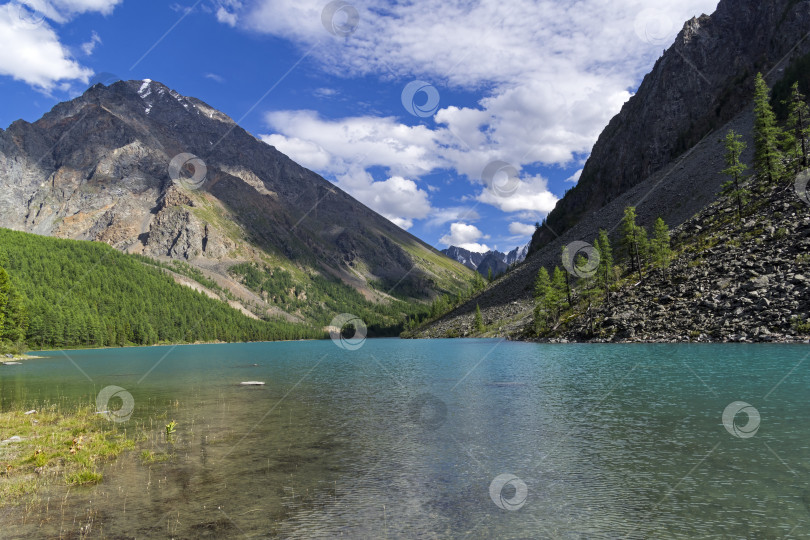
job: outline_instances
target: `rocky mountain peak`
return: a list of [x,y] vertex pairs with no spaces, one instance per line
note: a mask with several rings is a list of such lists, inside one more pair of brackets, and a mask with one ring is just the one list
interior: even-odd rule
[[371,285],[402,295],[425,298],[465,287],[470,274],[461,264],[427,265],[424,261],[439,258],[438,252],[349,196],[335,185],[303,167],[235,124],[231,118],[197,98],[185,96],[157,81],[147,79],[94,85],[78,98],[57,105],[36,122],[17,121],[0,134],[0,226],[45,235],[106,242],[119,249],[158,258],[181,259],[229,280],[228,267],[243,262],[272,260],[305,272],[338,278],[372,298],[384,299]]
[[638,90],[606,127],[595,144],[578,183],[557,205],[547,218],[548,227],[539,228],[533,237],[531,251],[536,251],[589,215],[661,170],[695,146],[702,139],[735,117],[750,103],[753,80],[757,72],[769,73],[773,82],[791,61],[810,52],[810,41],[804,39],[810,24],[810,1],[778,0],[763,2],[756,0],[721,0],[712,16],[703,15],[687,21],[674,41],[644,78]]

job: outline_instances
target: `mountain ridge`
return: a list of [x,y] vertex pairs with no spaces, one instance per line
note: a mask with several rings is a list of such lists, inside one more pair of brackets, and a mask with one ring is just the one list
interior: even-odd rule
[[[741,135],[748,148],[741,158],[751,164],[753,152],[753,112],[750,83],[755,72],[740,80],[736,71],[722,66],[712,73],[721,80],[723,91],[698,98],[703,101],[721,98],[726,89],[736,96],[734,110],[738,110],[728,121],[720,123],[716,110],[711,110],[705,125],[717,125],[706,134],[698,129],[701,138],[675,157],[662,162],[655,172],[639,180],[620,185],[607,181],[598,186],[586,178],[566,196],[534,235],[528,259],[473,298],[435,320],[414,335],[469,335],[478,305],[488,323],[496,327],[495,335],[511,335],[522,332],[521,322],[532,316],[534,280],[541,266],[550,269],[562,265],[561,248],[574,242],[593,243],[600,228],[610,232],[614,239],[625,207],[636,206],[639,224],[649,227],[660,216],[674,230],[715,201],[725,179],[720,172],[725,168],[722,136],[730,129]],[[725,0],[712,16],[688,21],[678,39],[688,36],[691,49],[685,53],[677,44],[666,51],[651,73],[646,76],[641,88],[667,88],[666,81],[673,81],[669,87],[676,95],[658,101],[641,89],[604,130],[589,160],[596,168],[608,141],[621,135],[620,140],[634,139],[632,145],[648,146],[647,152],[658,152],[654,137],[642,136],[648,130],[662,130],[660,137],[674,137],[675,128],[664,129],[654,120],[642,129],[632,127],[645,123],[649,111],[656,111],[649,118],[656,119],[662,110],[689,108],[689,95],[679,94],[684,85],[701,84],[699,68],[724,62],[727,57],[752,48],[736,48],[735,40],[705,39],[707,28],[716,33],[727,31],[737,37],[751,31],[764,51],[773,45],[761,36],[779,33],[780,29],[791,28],[791,35],[780,35],[777,42],[782,44],[793,35],[804,37],[810,24],[810,1],[779,0],[762,6],[750,0],[739,3],[739,13]],[[756,52],[740,60],[741,65],[756,66],[771,75],[771,82],[776,81],[810,53],[810,40],[798,39],[795,48],[784,58],[772,58],[770,65]],[[612,167],[627,161],[629,167],[640,167],[644,153],[629,154],[618,151],[606,161]],[[601,195],[568,215],[566,206],[589,198],[589,189],[602,189]],[[774,21],[771,27],[750,29],[751,22],[763,10],[768,12],[763,21]],[[731,45],[716,58],[711,55],[725,43]],[[734,28],[736,17],[743,21],[740,28]],[[639,109],[631,119],[628,111],[634,107]],[[560,217],[566,215],[571,218],[569,223]]]
[[604,129],[594,146],[576,186],[563,197],[532,238],[530,251],[534,252],[586,216],[645,179],[660,171],[704,138],[740,114],[749,102],[756,71],[771,72],[771,83],[790,61],[810,51],[810,43],[805,39],[810,25],[810,3],[806,0],[779,0],[771,2],[721,0],[713,14],[696,17],[686,21],[674,41],[644,78],[638,90]]
[[[462,291],[471,278],[471,272],[352,198],[342,190],[245,131],[224,114],[200,100],[184,96],[158,82],[147,79],[95,85],[75,99],[59,104],[32,124],[18,119],[0,134],[0,226],[43,235],[105,242],[120,250],[164,260],[183,260],[222,282],[245,280],[245,276],[232,274],[229,269],[241,263],[255,264],[266,277],[257,287],[272,285],[275,270],[291,273],[289,292],[272,295],[260,288],[238,298],[243,305],[261,317],[277,315],[279,308],[290,315],[326,324],[330,318],[321,305],[306,305],[306,289],[326,290],[317,280],[334,280],[337,295],[351,294],[342,287],[354,289],[373,304],[389,304],[397,297],[423,303],[440,294]],[[206,173],[197,184],[197,166]],[[179,158],[173,177],[170,166]]]
[[440,251],[450,258],[459,262],[469,268],[477,271],[484,276],[488,275],[489,269],[496,276],[506,272],[510,266],[523,261],[527,255],[529,246],[528,244],[522,247],[517,247],[507,253],[505,253],[495,250],[491,250],[484,252],[473,252],[457,246],[451,246]]

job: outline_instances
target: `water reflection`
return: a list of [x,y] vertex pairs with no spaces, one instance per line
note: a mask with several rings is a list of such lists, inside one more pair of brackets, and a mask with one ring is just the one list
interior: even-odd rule
[[[422,538],[689,537],[713,535],[753,537],[801,536],[810,521],[807,448],[809,429],[802,400],[810,375],[801,365],[775,390],[771,389],[808,353],[804,346],[545,346],[487,341],[422,341],[370,340],[358,351],[339,350],[331,342],[178,347],[141,380],[167,351],[159,348],[69,353],[90,381],[60,354],[0,373],[0,406],[6,409],[54,399],[91,400],[106,384],[126,388],[136,401],[132,422],[151,429],[142,449],[174,456],[170,460],[144,464],[136,451],[111,464],[100,487],[68,490],[58,486],[43,495],[44,506],[14,510],[3,533],[30,537],[72,535],[171,537],[417,537]],[[723,408],[737,399],[752,403],[761,414],[761,430],[751,439],[734,438],[721,424]],[[508,475],[503,500],[526,499],[516,510],[494,503],[489,489],[500,475]],[[170,441],[162,431],[170,419],[179,425]],[[239,381],[265,381],[265,386],[241,387]]]

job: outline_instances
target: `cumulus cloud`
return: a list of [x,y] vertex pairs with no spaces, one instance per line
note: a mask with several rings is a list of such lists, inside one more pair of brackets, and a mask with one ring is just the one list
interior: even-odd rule
[[532,224],[526,224],[518,222],[513,222],[509,224],[509,232],[514,235],[524,237],[530,236],[534,234],[535,230],[535,226]]
[[90,56],[94,51],[96,46],[102,43],[100,36],[93,30],[90,41],[86,42],[81,45],[81,48],[85,55]]
[[[6,75],[48,92],[57,87],[63,87],[66,81],[75,80],[87,83],[94,71],[79,64],[71,55],[67,47],[62,44],[52,23],[62,24],[83,13],[94,12],[109,14],[122,0],[27,0],[23,2],[12,2],[0,6],[0,75]],[[101,41],[94,32],[91,41],[80,46],[86,54],[91,54],[96,44]]]
[[502,193],[494,189],[486,188],[476,197],[478,201],[492,205],[505,212],[510,212],[528,211],[543,214],[550,212],[558,201],[557,197],[548,191],[546,179],[538,176],[519,180],[513,192]]
[[[276,111],[266,114],[265,121],[276,133],[260,135],[263,140],[306,167],[325,175],[337,178],[342,188],[387,217],[405,217],[367,197],[368,193],[346,182],[344,178],[356,178],[358,169],[384,167],[393,177],[418,178],[436,170],[452,170],[465,175],[476,184],[482,184],[482,172],[487,163],[499,157],[494,150],[471,151],[454,135],[449,127],[432,129],[424,125],[408,126],[391,117],[360,116],[331,120],[322,118],[315,111]],[[503,198],[486,188],[477,198],[480,203],[489,204],[508,212],[527,210],[544,213],[552,209],[558,199],[549,191],[546,181],[539,177],[522,179],[514,198]],[[431,208],[424,191],[397,192],[402,201],[401,207]],[[431,225],[442,224],[454,219],[476,219],[458,213],[457,209],[432,209]],[[453,124],[458,129],[466,129],[470,115]],[[408,219],[419,219],[418,215],[410,215]]]
[[457,222],[451,224],[450,230],[449,234],[442,236],[439,241],[446,246],[456,246],[474,252],[483,253],[491,250],[487,245],[478,243],[478,239],[487,238],[476,226],[463,223]]
[[573,183],[577,184],[579,180],[583,171],[583,169],[579,169],[573,174],[568,178],[564,182]]
[[391,177],[383,181],[376,181],[364,170],[353,169],[345,174],[338,176],[338,185],[364,204],[390,220],[400,227],[407,230],[413,226],[413,219],[425,219],[431,210],[427,192],[419,188],[414,181],[398,176]]
[[[430,120],[412,127],[392,117],[366,115],[326,121],[311,111],[278,111],[268,115],[268,123],[275,133],[264,138],[295,159],[305,159],[318,172],[337,175],[354,165],[386,167],[392,176],[417,179],[436,169],[453,170],[480,184],[482,171],[489,161],[504,160],[519,170],[536,165],[581,166],[602,129],[631,95],[630,91],[673,38],[684,20],[715,9],[717,0],[660,0],[652,10],[646,0],[584,0],[574,3],[545,0],[476,0],[430,0],[391,3],[378,0],[351,1],[359,14],[359,25],[351,35],[337,39],[323,27],[323,0],[244,0],[226,2],[228,18],[218,17],[225,24],[247,31],[290,39],[304,47],[325,71],[341,77],[377,76],[403,85],[419,78],[433,85],[441,95],[441,107]],[[492,205],[506,212],[548,213],[557,200],[540,178],[522,178],[518,195],[507,200],[484,190],[476,197],[479,203]],[[484,94],[475,106],[461,107],[446,101],[446,95],[459,88]],[[403,108],[400,117],[413,121]]]

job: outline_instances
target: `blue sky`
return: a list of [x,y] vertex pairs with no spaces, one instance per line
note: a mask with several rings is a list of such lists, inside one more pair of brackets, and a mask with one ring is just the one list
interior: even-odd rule
[[478,251],[495,248],[505,251],[528,242],[533,227],[574,184],[594,142],[611,117],[618,112],[688,17],[713,12],[717,0],[663,0],[654,3],[636,0],[562,2],[537,0],[423,0],[417,2],[274,0],[207,0],[180,2],[117,0],[21,0],[0,4],[0,123],[4,128],[18,118],[33,122],[57,103],[79,95],[98,74],[109,73],[123,79],[153,79],[222,110],[251,132],[333,182],[375,210],[440,249],[452,243]]

